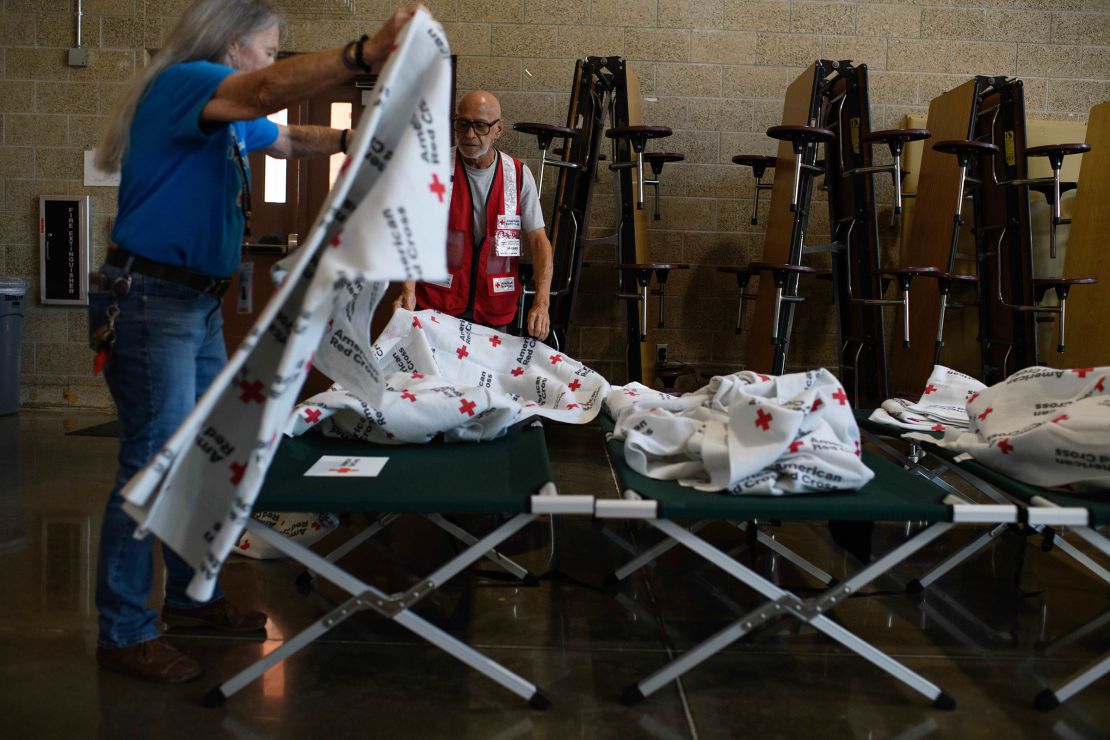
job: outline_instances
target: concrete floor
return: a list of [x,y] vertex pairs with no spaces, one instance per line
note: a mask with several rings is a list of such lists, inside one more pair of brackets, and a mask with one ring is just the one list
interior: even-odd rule
[[[621,525],[609,536],[589,520],[564,518],[549,525],[533,525],[506,543],[505,553],[544,577],[531,589],[493,576],[488,565],[476,565],[418,608],[419,613],[544,688],[555,702],[549,711],[530,710],[519,699],[384,618],[361,612],[236,694],[221,709],[202,708],[199,699],[207,690],[301,630],[339,598],[326,584],[306,598],[293,587],[299,569],[288,560],[256,561],[233,556],[221,575],[225,590],[240,602],[270,613],[265,638],[230,638],[195,632],[172,635],[172,641],[206,666],[201,680],[180,686],[150,685],[97,669],[94,660],[96,625],[93,590],[100,515],[115,466],[116,440],[64,434],[108,419],[93,413],[28,410],[0,419],[0,564],[4,597],[0,614],[0,712],[6,737],[304,738],[309,737],[651,738],[798,737],[1109,737],[1110,679],[1105,679],[1050,713],[1035,712],[1030,698],[1047,683],[1056,684],[1110,649],[1110,589],[1060,556],[1014,535],[950,573],[920,598],[901,593],[901,586],[976,532],[968,528],[933,544],[834,612],[835,619],[941,686],[959,702],[955,711],[942,711],[831,640],[791,620],[756,632],[632,708],[619,702],[622,690],[761,602],[750,591],[677,549],[612,592],[601,588],[604,575],[628,558],[615,541],[652,542],[651,531]],[[349,560],[351,570],[391,592],[411,584],[404,570],[427,574],[452,548],[445,535],[421,520],[404,519]],[[613,494],[598,429],[551,425],[547,434],[560,493]],[[716,524],[702,534],[784,586],[816,594],[817,582],[762,547],[747,552],[742,534]],[[766,530],[839,577],[857,567],[831,541],[824,525],[784,525]],[[879,552],[905,539],[905,527],[881,526],[874,537]],[[352,534],[363,522],[353,516],[317,547],[326,550]],[[489,527],[488,517],[463,521],[474,531]]]

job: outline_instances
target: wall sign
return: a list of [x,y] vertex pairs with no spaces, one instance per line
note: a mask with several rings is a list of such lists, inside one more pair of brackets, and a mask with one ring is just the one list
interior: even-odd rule
[[43,304],[87,305],[89,262],[89,224],[90,196],[45,196],[40,196],[40,299]]

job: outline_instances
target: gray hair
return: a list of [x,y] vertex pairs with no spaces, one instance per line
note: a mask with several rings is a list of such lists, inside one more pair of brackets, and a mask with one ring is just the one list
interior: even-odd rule
[[133,79],[116,105],[98,150],[96,160],[97,166],[106,171],[118,171],[129,144],[131,126],[139,103],[153,81],[163,71],[174,64],[201,60],[226,64],[226,55],[232,42],[244,43],[255,34],[276,25],[284,33],[284,23],[267,0],[194,0],[184,12],[169,32],[162,46],[142,72]]

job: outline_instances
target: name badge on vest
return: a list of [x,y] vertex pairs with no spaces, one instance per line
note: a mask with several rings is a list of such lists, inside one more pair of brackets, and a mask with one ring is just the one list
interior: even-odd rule
[[496,257],[519,257],[521,248],[520,241],[521,217],[517,215],[497,215],[497,230],[495,236]]
[[495,295],[510,293],[514,293],[516,289],[515,280],[515,276],[511,275],[502,275],[500,276],[489,276],[490,286],[491,293]]

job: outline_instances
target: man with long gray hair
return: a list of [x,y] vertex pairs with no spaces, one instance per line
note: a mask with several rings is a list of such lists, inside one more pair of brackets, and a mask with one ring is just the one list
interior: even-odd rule
[[[195,0],[187,8],[145,70],[132,81],[114,112],[97,155],[100,167],[121,172],[118,213],[112,232],[113,245],[102,269],[111,290],[93,295],[90,304],[91,341],[98,350],[95,368],[103,370],[121,422],[119,468],[102,526],[96,597],[99,619],[97,661],[102,667],[153,681],[179,683],[200,676],[201,665],[160,638],[156,612],[145,607],[154,581],[151,537],[134,539],[135,524],[122,508],[121,487],[162,447],[227,361],[219,305],[230,275],[237,269],[249,207],[248,152],[259,150],[278,158],[323,156],[345,151],[349,132],[318,126],[278,126],[264,117],[383,63],[398,32],[420,6],[399,7],[377,32],[335,49],[276,61],[283,24],[267,0]],[[233,632],[260,631],[268,619],[264,613],[236,608],[217,588],[212,600],[200,605],[184,593],[194,571],[166,547],[162,549],[166,568],[163,619],[168,626],[193,626]]]

